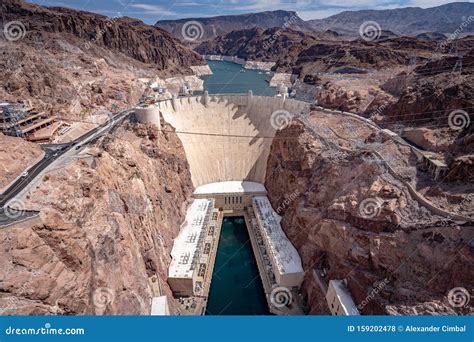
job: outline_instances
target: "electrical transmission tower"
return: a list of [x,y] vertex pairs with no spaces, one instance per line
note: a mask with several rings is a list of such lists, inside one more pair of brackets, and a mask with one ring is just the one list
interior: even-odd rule
[[462,71],[462,63],[463,57],[462,55],[458,55],[458,58],[455,65],[454,66],[452,71],[455,72],[459,72],[461,75]]
[[462,54],[459,53],[458,48],[457,40],[454,40],[450,50],[450,54],[456,55],[457,59],[457,60],[452,70],[452,72],[453,74],[457,72],[459,72],[459,74],[462,74],[462,62],[463,58]]

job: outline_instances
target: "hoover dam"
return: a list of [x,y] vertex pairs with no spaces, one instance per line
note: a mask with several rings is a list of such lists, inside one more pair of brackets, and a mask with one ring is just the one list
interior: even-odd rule
[[[384,169],[383,174],[406,187],[416,207],[421,206],[432,213],[434,220],[438,216],[464,218],[448,212],[432,204],[411,186],[370,143],[363,143],[371,134],[388,143],[408,149],[419,161],[432,162],[424,152],[408,144],[395,133],[380,128],[371,121],[350,113],[327,109],[283,96],[255,96],[251,90],[246,94],[209,94],[206,90],[203,95],[176,97],[136,108],[135,117],[140,122],[159,126],[165,121],[173,127],[184,148],[194,189],[193,198],[172,249],[167,281],[184,314],[196,315],[211,314],[259,314],[296,315],[303,314],[305,304],[301,296],[302,281],[309,278],[322,289],[328,310],[334,315],[356,315],[361,314],[344,279],[328,277],[323,268],[304,269],[300,250],[293,245],[295,237],[290,240],[281,226],[281,206],[275,209],[270,201],[269,185],[274,196],[277,191],[271,182],[271,178],[286,182],[292,177],[275,171],[282,167],[274,163],[280,156],[271,154],[277,146],[287,151],[286,156],[296,160],[300,157],[292,151],[292,136],[286,136],[283,142],[275,143],[276,135],[294,122],[299,122],[335,156],[351,151],[335,143],[328,135],[347,141],[327,125],[333,122],[346,123],[340,128],[353,137],[355,151],[372,154]],[[286,172],[307,167],[309,161],[285,163]],[[357,213],[371,222],[372,217],[364,212],[365,202],[361,200]],[[276,205],[290,193],[291,186],[284,185],[285,190]],[[374,207],[377,215],[382,205],[377,202]],[[435,178],[438,170],[433,166],[431,170]],[[249,298],[253,305],[245,305],[245,298]],[[265,301],[261,301],[258,293],[264,293]],[[248,276],[257,272],[257,277]],[[370,160],[364,157],[365,164]],[[359,138],[357,131],[363,133]]]
[[210,95],[176,98],[157,103],[155,107],[139,111],[138,120],[142,122],[159,124],[160,115],[175,128],[184,146],[187,158],[190,165],[193,183],[196,188],[211,183],[230,181],[251,181],[259,183],[264,183],[267,160],[273,138],[278,127],[286,123],[294,116],[309,110],[309,103],[278,97],[255,96],[251,92],[246,95]]
[[[278,215],[273,209],[266,196],[265,182],[268,156],[276,131],[290,122],[292,118],[309,111],[309,103],[281,97],[256,96],[250,91],[246,94],[235,94],[209,95],[207,91],[201,96],[175,97],[136,110],[137,121],[159,125],[162,118],[174,128],[183,145],[189,165],[192,181],[195,188],[193,204],[187,209],[186,219],[175,242],[171,253],[173,259],[169,270],[168,283],[177,297],[187,298],[185,307],[193,314],[201,314],[205,311],[213,274],[215,258],[219,244],[221,225],[225,217],[236,217],[246,224],[237,224],[238,229],[248,229],[248,255],[256,257],[262,284],[271,312],[282,313],[282,307],[288,308],[286,312],[301,313],[301,309],[289,299],[297,295],[304,273],[299,255],[281,228]],[[227,273],[235,271],[227,264],[231,258],[220,257],[218,263],[223,264],[214,273],[227,269]],[[288,299],[288,305],[272,305],[276,298]],[[250,284],[234,284],[234,292]],[[212,308],[219,307],[214,296]],[[253,314],[244,310],[236,313]],[[225,309],[229,300],[218,311]],[[236,248],[236,253],[246,245]]]
[[[221,28],[202,23],[208,34],[191,43],[180,28],[170,33],[136,19],[105,16],[66,8],[40,6],[23,0],[4,0],[1,4],[3,25],[0,101],[0,297],[0,315],[195,315],[473,315],[472,287],[474,255],[474,137],[472,109],[473,38],[464,33],[455,39],[446,31],[400,34],[381,24],[381,36],[370,42],[360,29],[352,36],[331,30],[313,33],[301,21],[295,29],[276,21],[298,18],[296,11],[265,11],[252,23],[245,14],[236,26],[220,19]],[[472,22],[459,15],[469,10],[444,8],[452,13],[451,32]],[[194,332],[176,327],[173,337]],[[273,330],[259,329],[263,337]]]

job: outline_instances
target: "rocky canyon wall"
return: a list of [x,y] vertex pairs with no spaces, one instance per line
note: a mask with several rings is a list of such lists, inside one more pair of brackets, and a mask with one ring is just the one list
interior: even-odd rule
[[102,139],[93,147],[86,149],[76,161],[49,173],[43,179],[26,202],[25,207],[41,211],[40,220],[0,230],[0,314],[34,314],[38,315],[59,314],[149,315],[152,297],[162,295],[168,295],[171,312],[178,313],[167,282],[167,267],[170,258],[169,253],[184,216],[186,205],[193,190],[188,166],[181,143],[171,127],[164,125],[168,132],[159,133],[156,127],[139,124],[126,124],[110,136]]
[[[459,308],[449,305],[445,295],[452,289],[460,286],[470,290],[474,276],[472,268],[465,267],[474,261],[473,244],[473,227],[466,223],[453,221],[432,214],[411,196],[404,185],[387,172],[385,166],[369,158],[356,143],[357,139],[345,139],[351,134],[355,134],[363,142],[369,142],[373,135],[370,130],[355,123],[338,122],[322,115],[315,115],[310,121],[314,126],[327,124],[331,120],[331,129],[310,130],[300,122],[296,122],[277,133],[272,145],[268,162],[265,185],[273,208],[281,208],[282,225],[286,233],[300,253],[306,273],[302,291],[308,305],[307,310],[309,314],[329,314],[323,292],[315,280],[313,270],[328,274],[323,278],[326,282],[331,279],[346,279],[348,287],[362,314],[465,314],[474,312],[472,305]],[[412,160],[409,150],[394,146],[393,142],[383,141],[377,145],[381,154],[391,151],[391,163],[398,170],[409,171]]]
[[47,111],[64,119],[91,120],[90,115],[96,112],[115,112],[135,106],[143,94],[146,85],[140,79],[186,75],[193,74],[190,66],[206,64],[200,56],[174,39],[166,32],[135,19],[118,17],[108,17],[92,13],[63,8],[49,8],[17,0],[0,1],[0,10],[5,28],[0,40],[0,72],[3,76],[0,80],[0,97],[2,101],[15,102],[28,101],[39,110]]

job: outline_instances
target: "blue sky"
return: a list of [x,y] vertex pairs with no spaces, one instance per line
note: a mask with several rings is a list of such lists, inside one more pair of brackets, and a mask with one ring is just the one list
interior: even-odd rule
[[374,9],[389,9],[409,6],[426,8],[452,2],[453,0],[325,0],[29,0],[31,2],[47,6],[59,6],[68,7],[100,13],[109,16],[128,16],[141,19],[147,23],[153,24],[160,19],[169,19],[212,16],[230,14],[236,14],[281,9],[296,11],[303,19],[320,19],[347,10]]

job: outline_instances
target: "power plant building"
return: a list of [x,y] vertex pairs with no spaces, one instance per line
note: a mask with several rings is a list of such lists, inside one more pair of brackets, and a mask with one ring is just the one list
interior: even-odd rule
[[261,235],[269,255],[275,277],[276,283],[280,286],[288,288],[299,288],[303,282],[304,272],[300,256],[295,248],[288,239],[282,229],[280,223],[280,217],[273,209],[270,202],[266,196],[257,196],[253,198],[253,207],[255,215]]

